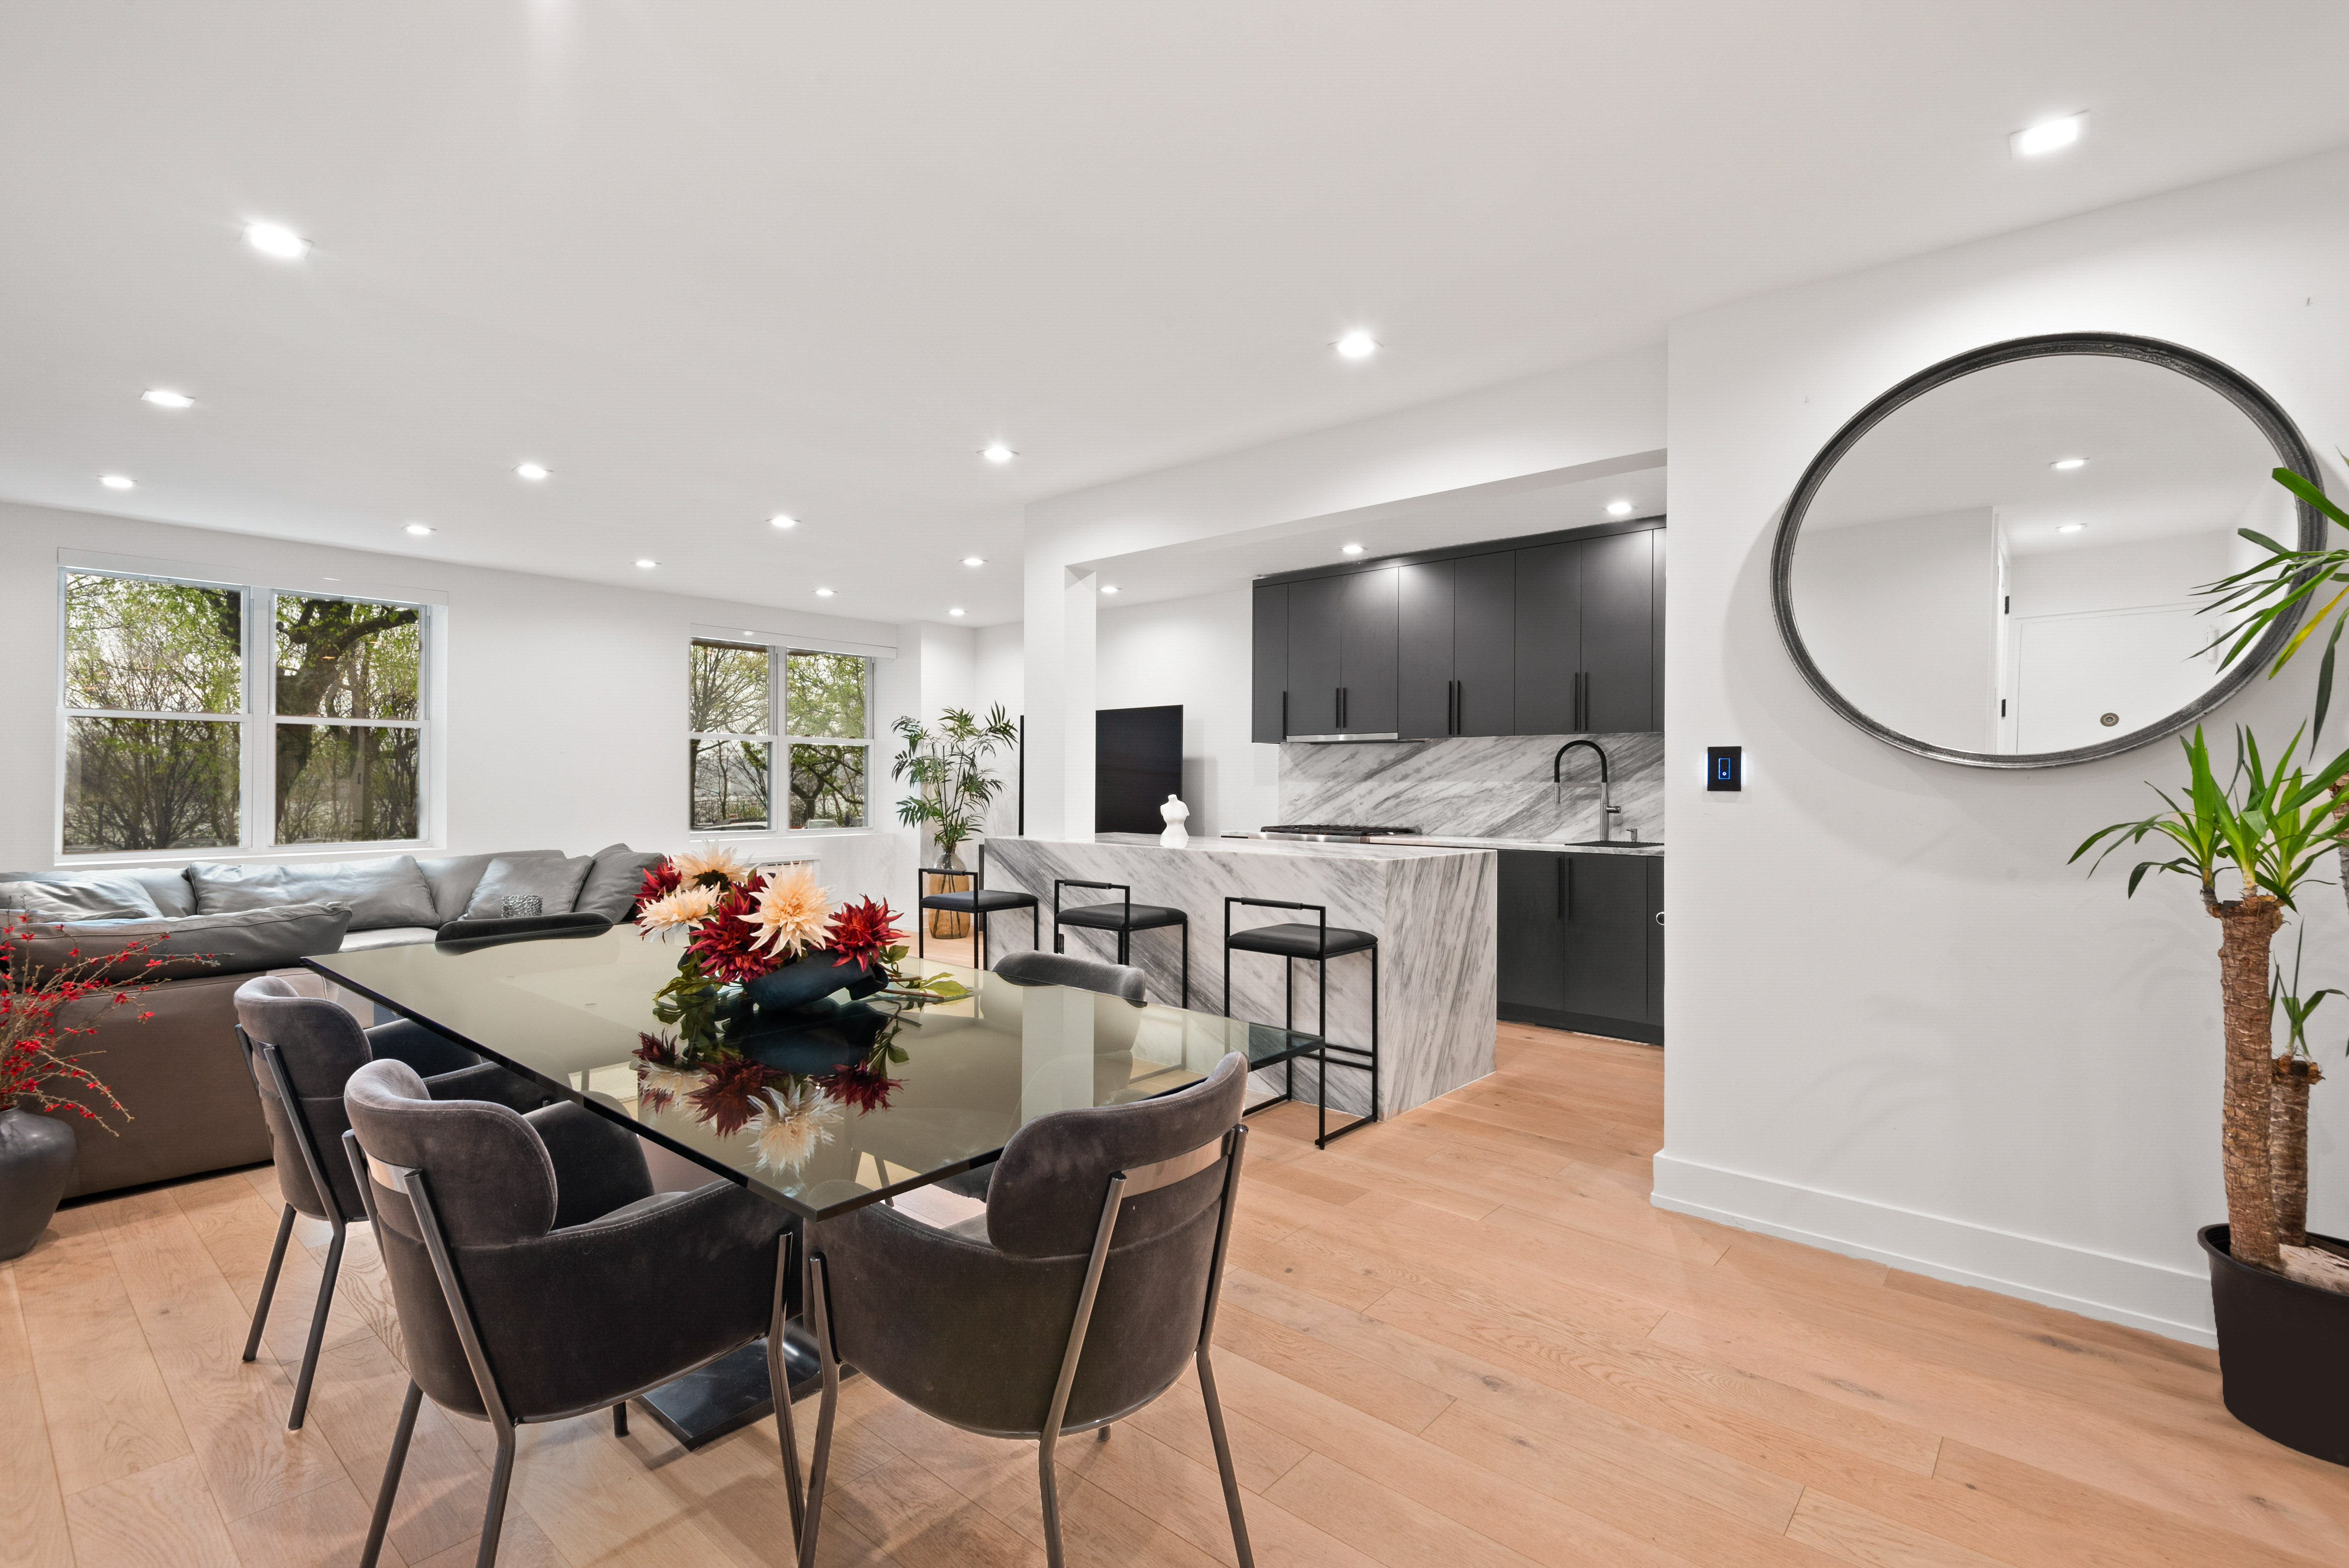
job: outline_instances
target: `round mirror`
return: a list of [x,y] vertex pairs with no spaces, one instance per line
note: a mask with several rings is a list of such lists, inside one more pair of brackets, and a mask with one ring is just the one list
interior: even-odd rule
[[1933,366],[1887,393],[1842,428],[1806,470],[1783,519],[1774,555],[1774,602],[1780,630],[1804,677],[1831,707],[1878,738],[1922,755],[1977,767],[2029,768],[2083,761],[2137,747],[2192,723],[2259,673],[2292,628],[2282,622],[2223,671],[2211,645],[2222,628],[2193,591],[2266,558],[2241,529],[2307,550],[2323,547],[2324,520],[2273,480],[2278,466],[2314,478],[2316,466],[2289,417],[2256,387],[2216,361],[2169,344],[2115,335],[2068,335],[2000,343]]

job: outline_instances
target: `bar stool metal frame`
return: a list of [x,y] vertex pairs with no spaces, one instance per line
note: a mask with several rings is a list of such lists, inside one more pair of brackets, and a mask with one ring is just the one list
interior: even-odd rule
[[[974,929],[974,968],[987,970],[987,920],[989,913],[1028,906],[1031,914],[1031,945],[1040,947],[1040,903],[1033,894],[1023,892],[999,892],[994,896],[1006,901],[998,911],[984,910],[986,845],[983,841],[978,844],[977,871],[944,866],[917,868],[916,929],[917,956],[926,956],[926,917],[921,912],[931,909],[970,914]],[[923,892],[922,878],[934,875],[972,877],[973,884],[968,892]],[[962,903],[943,901],[969,900],[968,907]]]
[[1113,926],[1077,921],[1078,928],[1113,931],[1117,937],[1117,963],[1130,965],[1131,938],[1135,931],[1179,926],[1182,934],[1181,1006],[1188,1007],[1189,967],[1189,924],[1186,912],[1169,906],[1143,905],[1143,909],[1161,908],[1176,917],[1137,927],[1132,923],[1134,906],[1130,884],[1066,879],[1055,879],[1053,894],[1055,954],[1066,952],[1062,929],[1066,916],[1118,906],[1110,903],[1062,909],[1062,889],[1072,887],[1121,892],[1123,913],[1121,924]]
[[[1288,954],[1270,948],[1242,946],[1240,950],[1272,953],[1284,958],[1284,1028],[1294,1031],[1294,961],[1299,957],[1311,958],[1319,970],[1316,1044],[1310,1050],[1293,1053],[1287,1059],[1286,1086],[1283,1094],[1248,1108],[1249,1115],[1294,1099],[1294,1073],[1297,1055],[1311,1054],[1317,1061],[1317,1149],[1381,1118],[1379,1094],[1379,941],[1374,934],[1355,932],[1366,941],[1331,955],[1327,906],[1241,896],[1225,898],[1224,991],[1223,1016],[1230,1017],[1231,955],[1234,950],[1233,913],[1235,905],[1316,913],[1317,918],[1315,953]],[[1330,1041],[1327,1032],[1327,964],[1330,958],[1359,951],[1367,951],[1371,960],[1371,1042],[1368,1049]],[[1371,1080],[1371,1111],[1331,1132],[1328,1125],[1327,1078],[1332,1051],[1344,1057],[1335,1065],[1369,1072]]]

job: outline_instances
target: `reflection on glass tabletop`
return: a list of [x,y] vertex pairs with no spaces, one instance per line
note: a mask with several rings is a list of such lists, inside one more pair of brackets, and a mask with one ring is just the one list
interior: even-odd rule
[[[304,961],[323,975],[557,1089],[807,1218],[825,1218],[992,1160],[1023,1122],[1051,1111],[1151,1098],[1200,1081],[1227,1052],[1241,1051],[1260,1067],[1286,1061],[1318,1043],[1311,1035],[1162,1006],[1134,1006],[1120,999],[1062,987],[1017,985],[988,973],[932,963],[974,990],[968,998],[909,1010],[895,1040],[908,1058],[888,1070],[900,1084],[885,1109],[834,1108],[823,1140],[797,1169],[764,1163],[749,1131],[720,1136],[680,1099],[649,1104],[636,1054],[642,1034],[661,1032],[651,1010],[655,993],[675,975],[678,950],[623,925],[591,938],[523,942],[467,952],[425,944],[334,954]],[[753,1030],[739,1042],[745,1053],[785,1072],[821,1074],[864,1055],[873,1033],[865,1003]]]

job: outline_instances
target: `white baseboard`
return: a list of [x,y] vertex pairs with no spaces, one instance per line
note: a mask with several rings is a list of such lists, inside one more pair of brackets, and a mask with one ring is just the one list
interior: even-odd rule
[[1655,1157],[1652,1203],[1657,1207],[1884,1264],[1941,1280],[2003,1294],[2207,1347],[2215,1346],[2208,1274],[2108,1254],[1680,1159],[1666,1152]]

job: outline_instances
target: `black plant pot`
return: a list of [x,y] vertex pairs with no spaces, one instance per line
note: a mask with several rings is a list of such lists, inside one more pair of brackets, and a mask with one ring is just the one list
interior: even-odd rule
[[2225,1406],[2237,1420],[2285,1447],[2338,1464],[2349,1465],[2349,1295],[2314,1286],[2234,1260],[2229,1251],[2229,1226],[2218,1224],[2202,1228],[2198,1238],[2209,1257]]
[[14,1258],[28,1251],[47,1227],[76,1169],[78,1142],[71,1128],[49,1118],[13,1108],[0,1113],[0,1260]]

